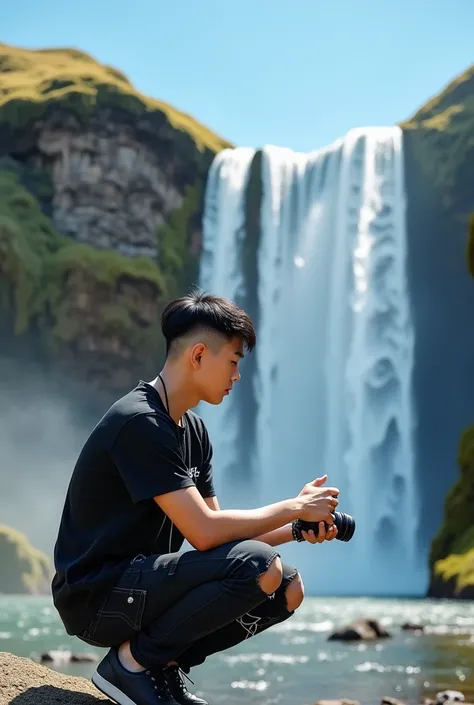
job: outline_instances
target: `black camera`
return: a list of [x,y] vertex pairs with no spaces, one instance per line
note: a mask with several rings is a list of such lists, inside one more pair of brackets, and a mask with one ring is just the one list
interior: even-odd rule
[[[334,513],[334,523],[338,530],[336,537],[337,540],[347,542],[351,540],[355,531],[355,520],[351,515],[336,511]],[[319,527],[319,522],[310,522],[302,520],[298,520],[298,523],[302,530],[306,531],[313,530],[316,536],[318,535]],[[329,525],[325,522],[326,530],[328,529]]]

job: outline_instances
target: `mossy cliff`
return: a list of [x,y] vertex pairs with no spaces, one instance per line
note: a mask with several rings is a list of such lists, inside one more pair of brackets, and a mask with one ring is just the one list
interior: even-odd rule
[[414,437],[417,479],[421,502],[418,547],[422,555],[430,554],[432,537],[438,533],[444,509],[444,501],[458,476],[456,460],[460,433],[474,421],[474,379],[472,372],[474,341],[473,311],[474,282],[466,266],[467,232],[469,219],[474,207],[474,67],[455,79],[422,107],[409,119],[400,124],[403,130],[407,205],[407,269],[414,327],[416,332],[413,383],[414,415],[416,425]]
[[[424,399],[424,406],[418,410],[419,421],[417,430],[418,454],[422,468],[423,526],[438,532],[431,544],[429,556],[430,580],[427,596],[474,599],[474,427],[468,427],[474,416],[472,377],[472,351],[474,347],[474,328],[472,324],[472,306],[474,287],[468,271],[474,276],[474,223],[471,217],[474,203],[474,66],[452,81],[439,95],[434,97],[409,120],[402,124],[409,163],[407,188],[410,198],[408,208],[409,224],[409,259],[411,263],[411,289],[415,297],[415,324],[419,333],[418,351],[414,382],[419,398]],[[439,513],[444,508],[433,505],[432,493],[445,497],[443,522],[439,529]],[[456,438],[459,476],[453,487],[451,478],[456,456]],[[467,428],[459,439],[462,427]],[[470,222],[469,237],[465,237]],[[421,291],[427,292],[423,301]]]
[[405,137],[410,136],[415,157],[433,186],[432,198],[441,200],[443,206],[456,216],[458,222],[465,221],[467,216],[466,204],[473,199],[472,186],[472,177],[474,169],[474,65],[457,77],[441,92],[430,100],[409,119],[400,125],[405,133]]
[[470,427],[462,435],[459,445],[458,460],[460,471],[459,478],[446,498],[443,524],[432,544],[430,557],[431,579],[428,595],[434,597],[456,597],[474,599],[474,427]]
[[28,350],[34,358],[68,376],[114,394],[128,388],[138,377],[155,373],[163,352],[159,329],[159,315],[166,302],[196,282],[201,241],[201,218],[205,178],[214,155],[229,144],[192,118],[137,91],[119,70],[103,65],[80,51],[64,49],[29,51],[0,44],[0,336],[2,351]]
[[[165,276],[154,262],[146,257],[128,258],[113,251],[99,250],[84,244],[77,243],[55,231],[50,218],[42,214],[38,201],[22,185],[14,171],[2,171],[0,175],[0,303],[5,325],[19,339],[27,333],[34,333],[45,358],[57,363],[90,382],[99,377],[102,384],[120,387],[130,383],[127,373],[134,359],[146,367],[159,349],[157,323],[160,298],[165,294],[168,284]],[[107,372],[108,365],[114,367]]]
[[52,575],[52,566],[47,556],[32,546],[24,534],[10,527],[0,524],[0,565],[8,566],[8,570],[0,571],[0,594],[20,594],[29,593],[34,594],[45,592],[49,589],[49,585]]
[[[446,498],[443,523],[439,532],[432,543],[430,557],[431,579],[427,596],[436,597],[453,597],[474,599],[474,425],[465,430],[459,441],[458,454],[459,477]],[[474,243],[474,218],[471,217],[466,252],[469,270],[474,277],[473,259]]]

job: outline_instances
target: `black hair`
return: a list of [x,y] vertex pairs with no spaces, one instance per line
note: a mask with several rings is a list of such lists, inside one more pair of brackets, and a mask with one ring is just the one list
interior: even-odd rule
[[256,334],[250,316],[229,299],[196,290],[185,296],[176,299],[170,302],[163,311],[161,319],[161,329],[166,340],[167,356],[174,341],[187,335],[198,329],[214,331],[223,335],[230,341],[234,337],[240,337],[249,353],[256,345]]

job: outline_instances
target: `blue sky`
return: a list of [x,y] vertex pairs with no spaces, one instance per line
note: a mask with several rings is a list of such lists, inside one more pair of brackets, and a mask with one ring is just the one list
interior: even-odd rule
[[25,47],[74,46],[93,54],[100,61],[120,67],[140,90],[170,103],[192,115],[235,144],[253,146],[276,144],[303,151],[320,148],[341,136],[352,127],[393,124],[410,116],[417,108],[473,62],[474,1],[470,0],[321,0],[82,0],[69,6],[65,0],[3,0],[1,16],[0,41]]

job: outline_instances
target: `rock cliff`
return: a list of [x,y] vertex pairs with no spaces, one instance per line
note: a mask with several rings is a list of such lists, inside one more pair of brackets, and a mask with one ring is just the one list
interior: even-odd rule
[[[459,478],[446,497],[443,522],[439,531],[432,543],[429,562],[431,574],[428,596],[433,597],[474,599],[474,425],[465,430],[460,439],[458,453]],[[470,221],[470,229],[466,251],[467,259],[470,272],[474,276],[472,253],[474,246],[474,216]]]
[[159,153],[159,143],[153,139],[151,129],[146,130],[146,122],[134,124],[122,115],[100,112],[90,118],[84,127],[77,118],[61,110],[37,124],[36,154],[32,160],[35,166],[51,174],[54,195],[51,202],[52,220],[58,231],[75,239],[101,249],[111,249],[128,256],[144,255],[159,261],[158,228],[166,223],[172,212],[181,208],[184,200],[183,189],[184,176],[178,166]]
[[413,380],[415,415],[415,443],[417,478],[421,501],[419,532],[419,545],[423,555],[429,554],[431,541],[440,529],[444,500],[458,476],[457,453],[460,434],[474,420],[474,388],[472,370],[474,339],[472,312],[474,297],[474,281],[469,275],[466,265],[467,224],[474,207],[474,72],[474,67],[459,76],[417,111],[413,117],[403,123],[407,201],[408,253],[408,279],[412,303],[412,313],[416,334]]
[[188,289],[195,282],[200,251],[202,201],[206,174],[214,155],[229,144],[190,117],[166,104],[140,94],[119,70],[101,64],[83,52],[65,49],[30,51],[0,44],[0,248],[3,255],[0,265],[0,295],[3,304],[0,322],[3,338],[0,353],[17,354],[26,350],[50,368],[113,394],[127,389],[138,377],[155,371],[162,353],[158,324],[160,311],[169,298]]

